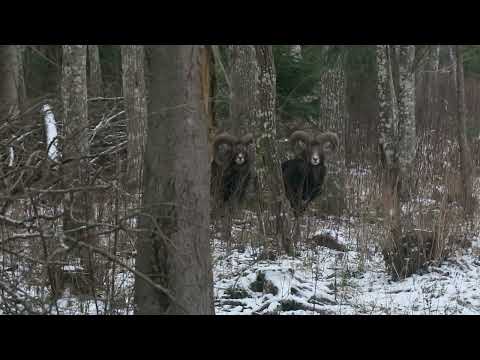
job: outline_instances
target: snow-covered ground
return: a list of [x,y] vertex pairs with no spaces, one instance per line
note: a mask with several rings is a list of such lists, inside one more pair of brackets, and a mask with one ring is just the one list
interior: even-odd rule
[[[230,256],[226,257],[223,244],[215,239],[213,252],[214,274],[214,290],[216,315],[290,314],[301,315],[334,314],[341,315],[366,314],[480,314],[480,242],[478,238],[472,239],[472,247],[456,254],[437,267],[430,267],[424,274],[414,275],[405,280],[396,282],[391,280],[385,269],[384,261],[373,237],[379,235],[379,225],[355,224],[352,220],[330,219],[326,220],[312,220],[310,236],[327,233],[346,247],[347,251],[342,252],[316,245],[302,246],[300,255],[295,258],[284,256],[271,260],[258,260],[259,249],[250,245],[235,249]],[[15,295],[30,304],[36,313],[64,314],[104,314],[106,293],[98,292],[96,299],[81,299],[68,291],[54,304],[37,306],[48,296],[48,289],[17,283],[14,287],[23,290]],[[115,278],[115,304],[107,304],[107,314],[133,314],[133,274],[118,268]],[[24,312],[19,304],[19,313]],[[241,238],[237,232],[235,238]]]
[[297,315],[310,314],[480,314],[480,259],[479,242],[475,241],[471,249],[450,259],[437,267],[430,267],[424,275],[415,275],[403,281],[393,282],[385,270],[385,266],[381,255],[377,250],[366,257],[354,250],[357,248],[356,239],[348,235],[347,227],[333,230],[325,228],[317,232],[328,232],[337,238],[339,242],[347,246],[348,251],[344,253],[323,247],[303,250],[301,256],[294,258],[282,257],[273,261],[265,260],[256,261],[255,251],[247,247],[243,252],[235,251],[227,258],[218,245],[214,254],[214,266],[216,313],[224,315],[276,314],[293,314]]

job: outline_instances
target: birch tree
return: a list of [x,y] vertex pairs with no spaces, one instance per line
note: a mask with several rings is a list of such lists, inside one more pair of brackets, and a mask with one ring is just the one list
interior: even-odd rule
[[[405,181],[409,175],[409,169],[415,156],[415,135],[414,88],[415,80],[413,72],[414,48],[411,44],[392,49],[387,45],[377,45],[376,52],[378,82],[377,91],[379,103],[379,131],[380,137],[379,141],[382,152],[383,178],[382,188],[383,192],[383,201],[385,209],[385,220],[391,236],[383,243],[385,253],[393,256],[399,245],[402,234],[402,218],[400,192]],[[399,56],[396,60],[398,64],[398,75],[397,81],[398,94],[395,90],[392,68],[392,56]]]
[[149,46],[151,78],[149,82],[149,118],[144,170],[144,212],[140,224],[144,230],[137,243],[136,268],[146,276],[137,275],[135,279],[135,301],[137,314],[214,314],[212,267],[209,239],[209,186],[210,168],[208,163],[207,130],[201,80],[201,46]]

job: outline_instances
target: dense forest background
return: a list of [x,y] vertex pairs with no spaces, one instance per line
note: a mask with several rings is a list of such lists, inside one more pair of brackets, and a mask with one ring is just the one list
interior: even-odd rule
[[[338,313],[340,292],[348,301],[351,313],[369,312],[353,304],[350,281],[374,268],[382,271],[388,281],[401,282],[436,269],[462,253],[477,259],[479,151],[480,141],[480,47],[476,45],[208,45],[150,46],[130,45],[0,45],[0,314],[27,314],[207,314],[237,312],[272,314],[287,312]],[[338,150],[324,160],[328,171],[319,196],[300,217],[294,216],[283,185],[281,164],[297,154],[288,137],[298,129],[311,133],[333,132],[339,136]],[[244,198],[224,203],[213,191],[212,163],[217,162],[216,136],[226,132],[240,139],[250,132],[253,139],[248,148],[248,167],[252,175]],[[292,282],[284,292],[275,277],[293,264],[310,268],[315,279],[333,287],[320,297],[315,290],[300,301],[298,284]],[[335,274],[317,272],[320,264],[331,264]]]

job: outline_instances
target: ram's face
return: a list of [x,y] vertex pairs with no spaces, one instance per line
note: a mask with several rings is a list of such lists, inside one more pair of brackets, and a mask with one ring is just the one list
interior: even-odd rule
[[319,165],[322,161],[322,150],[320,146],[320,145],[315,144],[310,147],[309,158],[311,165],[315,166]]
[[242,165],[247,162],[248,158],[247,150],[246,146],[242,145],[237,145],[233,161],[234,159],[235,164],[240,165]]

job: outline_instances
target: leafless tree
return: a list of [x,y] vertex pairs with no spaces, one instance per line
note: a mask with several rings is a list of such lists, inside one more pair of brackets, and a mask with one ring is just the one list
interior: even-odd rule
[[207,130],[201,80],[201,46],[149,46],[151,71],[148,132],[145,158],[144,187],[144,213],[140,225],[145,231],[138,240],[136,266],[139,271],[149,276],[159,286],[153,287],[138,275],[135,280],[135,301],[137,314],[214,314],[211,260],[209,237],[209,179],[210,173],[208,161]]
[[[63,127],[64,133],[62,151],[64,164],[63,168],[64,176],[63,181],[65,187],[81,187],[89,184],[89,137],[87,95],[87,75],[86,71],[87,57],[87,45],[63,45],[61,93],[63,106]],[[79,241],[91,243],[91,235],[87,224],[93,220],[92,194],[87,191],[65,192],[64,205],[64,223],[63,228],[65,236],[70,240],[69,244],[74,248]],[[81,247],[79,253],[84,269],[90,268],[91,259],[89,250]]]
[[258,77],[258,68],[255,56],[255,47],[252,45],[231,45],[229,50],[230,54],[230,78],[231,82],[230,115],[231,128],[232,132],[235,136],[241,136],[250,130],[255,123],[257,94],[256,85],[256,80]]
[[473,187],[472,181],[473,167],[471,152],[466,133],[466,115],[465,92],[464,75],[463,54],[461,45],[455,45],[456,71],[457,109],[457,139],[460,151],[460,165],[463,187],[462,202],[465,212],[468,216],[472,216],[474,210]]
[[127,150],[127,164],[126,181],[128,189],[132,189],[135,194],[139,193],[142,186],[143,176],[143,160],[145,149],[147,129],[147,116],[144,65],[144,47],[141,45],[121,45],[122,59],[123,93],[128,121],[127,130],[128,141]]
[[[276,143],[277,134],[276,111],[276,75],[272,45],[256,45],[256,56],[259,66],[258,89],[259,92],[258,121],[256,128],[257,176],[258,185],[257,192],[261,197],[269,193],[272,199],[266,207],[276,217],[276,234],[280,237],[282,246],[287,253],[292,254],[293,250],[290,231],[291,227],[288,217],[289,206],[286,197],[281,168],[281,161]],[[260,217],[260,231],[265,233],[265,221]],[[262,198],[261,203],[265,203],[265,198]]]
[[[383,176],[382,190],[386,224],[391,234],[383,245],[386,253],[394,252],[399,245],[402,235],[402,218],[400,193],[403,185],[408,182],[409,170],[415,155],[415,117],[414,106],[415,102],[413,61],[414,57],[414,46],[410,45],[401,46],[377,45],[376,55],[377,63],[378,79],[379,121],[380,145],[382,154]],[[395,57],[395,61],[398,66],[396,73],[398,79],[394,81],[393,63],[392,57]]]

